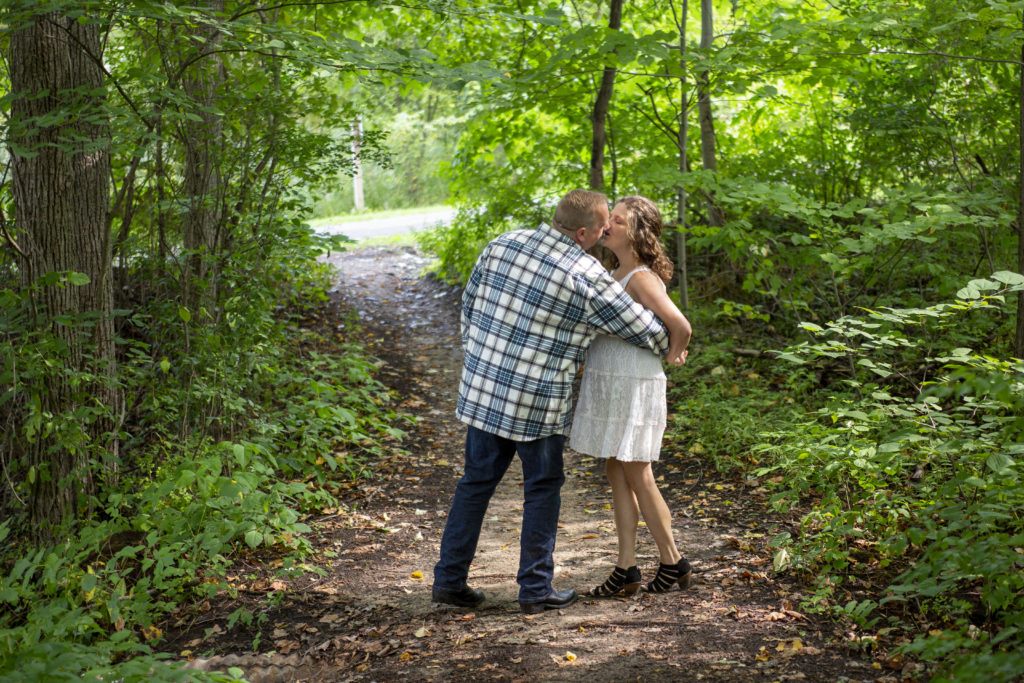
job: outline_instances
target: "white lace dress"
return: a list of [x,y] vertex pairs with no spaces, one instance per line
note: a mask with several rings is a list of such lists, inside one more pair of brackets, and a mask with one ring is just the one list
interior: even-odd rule
[[[579,396],[570,433],[569,447],[577,452],[603,458],[614,457],[621,461],[642,462],[658,461],[666,422],[666,379],[661,358],[649,350],[640,348],[613,336],[599,334],[590,347],[585,363]],[[640,267],[630,272],[621,282],[624,288],[634,273],[650,268]]]

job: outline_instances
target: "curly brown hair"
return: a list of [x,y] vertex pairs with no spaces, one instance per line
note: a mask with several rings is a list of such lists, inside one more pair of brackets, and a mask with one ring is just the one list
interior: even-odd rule
[[[628,224],[628,236],[634,253],[640,263],[647,266],[666,283],[670,281],[674,271],[673,263],[666,255],[660,239],[663,228],[663,222],[659,209],[653,201],[641,196],[626,196],[618,200],[615,205],[624,204],[627,210]],[[613,256],[613,267],[618,267],[618,259]]]

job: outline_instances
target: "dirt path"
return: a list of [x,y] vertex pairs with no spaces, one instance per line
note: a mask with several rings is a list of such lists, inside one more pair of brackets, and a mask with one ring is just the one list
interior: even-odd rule
[[[519,524],[522,507],[522,478],[519,469],[510,470],[491,503],[469,584],[485,591],[488,599],[478,610],[431,609],[429,586],[450,499],[460,473],[464,427],[453,418],[461,356],[458,334],[458,291],[419,275],[427,262],[411,250],[369,249],[331,257],[340,270],[335,299],[337,315],[356,310],[362,325],[358,340],[383,361],[379,378],[394,388],[401,408],[419,416],[407,439],[371,467],[376,476],[340,488],[344,507],[311,517],[322,576],[307,574],[290,581],[274,574],[274,558],[256,557],[235,569],[239,597],[210,605],[201,614],[179,618],[177,631],[169,635],[168,651],[195,658],[190,666],[221,669],[239,665],[253,681],[646,681],[904,681],[912,672],[878,663],[842,643],[850,638],[825,619],[800,614],[797,588],[773,576],[764,541],[787,521],[773,518],[757,480],[721,480],[690,455],[666,454],[655,470],[673,513],[677,543],[699,572],[689,591],[609,600],[583,599],[566,609],[533,616],[521,616],[516,603]],[[599,463],[569,451],[557,545],[555,586],[583,591],[603,581],[615,560],[615,541],[608,489]],[[640,566],[649,581],[658,561],[651,537],[641,529]],[[263,626],[226,628],[229,613],[247,605]]]

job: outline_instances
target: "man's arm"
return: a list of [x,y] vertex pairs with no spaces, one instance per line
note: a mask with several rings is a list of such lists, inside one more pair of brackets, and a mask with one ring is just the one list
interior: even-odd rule
[[477,291],[483,276],[483,268],[482,264],[489,249],[485,248],[475,265],[465,286],[462,297],[462,302],[460,322],[462,344],[465,348],[468,339],[469,327],[471,321],[472,313]]
[[608,274],[604,274],[601,278],[593,283],[593,292],[589,321],[593,326],[605,333],[619,337],[632,344],[650,349],[659,356],[664,356],[669,350],[670,340],[666,329],[660,320],[651,312],[638,303]]

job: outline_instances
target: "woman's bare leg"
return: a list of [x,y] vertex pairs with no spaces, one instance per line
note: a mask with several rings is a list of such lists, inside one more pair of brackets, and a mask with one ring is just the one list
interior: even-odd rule
[[617,566],[627,569],[637,564],[635,551],[639,511],[638,503],[627,481],[622,462],[614,458],[609,458],[606,463],[606,475],[612,489],[613,499],[613,510],[618,542],[618,555]]
[[[660,562],[664,564],[677,564],[682,557],[676,546],[671,526],[671,513],[660,492],[654,478],[651,462],[620,462],[619,464],[631,496],[635,500],[640,512],[659,549]],[[616,508],[618,508],[618,498],[616,498]],[[618,523],[618,513],[616,517]]]

